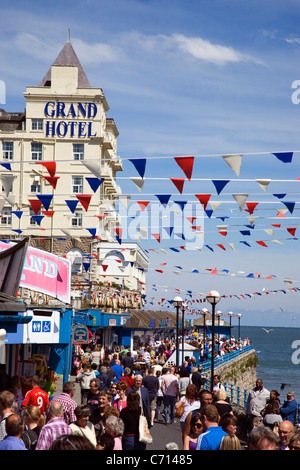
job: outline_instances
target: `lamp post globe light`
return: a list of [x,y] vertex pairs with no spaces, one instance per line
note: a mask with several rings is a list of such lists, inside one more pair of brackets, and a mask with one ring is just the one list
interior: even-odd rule
[[213,290],[209,292],[210,293],[206,296],[206,300],[212,305],[212,344],[211,365],[211,392],[213,392],[213,386],[214,366],[214,350],[215,344],[214,337],[215,317],[215,308],[216,304],[220,301],[221,295],[216,291]]
[[176,366],[180,365],[179,364],[179,310],[181,306],[182,302],[182,298],[178,296],[176,296],[173,301],[173,305],[176,309]]
[[230,311],[228,313],[230,321],[230,339],[231,341],[231,336],[232,336],[231,332],[232,328],[232,321],[233,313],[234,312]]

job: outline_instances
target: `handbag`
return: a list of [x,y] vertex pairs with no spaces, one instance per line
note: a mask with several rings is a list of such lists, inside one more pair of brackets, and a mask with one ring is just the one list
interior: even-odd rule
[[150,433],[147,420],[145,416],[142,413],[139,418],[139,441],[146,444],[151,444],[153,443],[153,439]]
[[177,409],[176,407],[175,413],[175,417],[180,418],[183,414],[185,406],[185,403],[183,402],[182,401],[180,405]]

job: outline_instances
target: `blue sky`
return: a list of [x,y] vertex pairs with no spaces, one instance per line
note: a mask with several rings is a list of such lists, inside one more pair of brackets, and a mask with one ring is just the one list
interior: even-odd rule
[[[193,249],[174,252],[170,248],[185,244],[177,235],[157,242],[151,235],[157,228],[149,227],[148,238],[140,240],[143,247],[157,250],[149,253],[151,263],[147,279],[147,295],[155,297],[154,303],[146,306],[157,308],[156,300],[174,298],[174,287],[181,289],[183,299],[187,290],[192,290],[195,298],[216,288],[222,295],[262,292],[254,299],[223,298],[218,307],[225,313],[230,310],[243,313],[244,324],[300,326],[299,293],[277,293],[266,295],[265,291],[286,289],[285,278],[292,278],[292,286],[300,286],[299,261],[299,240],[293,240],[286,228],[296,228],[295,238],[299,227],[299,151],[300,105],[292,104],[292,83],[300,78],[300,36],[299,32],[300,4],[296,1],[239,1],[215,0],[122,1],[52,1],[50,7],[45,3],[13,1],[2,9],[0,23],[0,79],[6,83],[6,103],[2,107],[9,111],[22,111],[26,105],[22,94],[27,86],[38,85],[67,39],[67,29],[71,29],[71,41],[92,85],[103,89],[110,108],[108,116],[114,118],[120,133],[118,140],[118,154],[124,159],[124,169],[118,181],[123,193],[131,195],[131,201],[151,201],[141,224],[148,223],[150,215],[162,210],[153,194],[171,194],[171,200],[188,201],[194,209],[198,203],[195,194],[210,193],[212,201],[221,203],[210,218],[205,215],[201,224],[204,231],[204,243],[213,247],[214,252],[204,246],[202,251]],[[192,179],[184,183],[184,190],[181,195],[168,179],[184,177],[183,172],[174,160],[174,156],[195,156]],[[247,193],[247,201],[259,202],[254,215],[259,217],[252,228],[245,227],[249,222],[244,208],[240,211],[233,194]],[[147,158],[143,191],[139,192],[130,178],[139,176],[129,158]],[[239,176],[222,160],[222,155],[243,154]],[[270,225],[278,223],[278,209],[285,209],[282,200],[296,202],[294,212],[287,211],[279,229]],[[283,163],[271,153],[293,150],[292,163]],[[211,179],[228,179],[229,183],[218,196]],[[272,179],[265,192],[255,179]],[[218,227],[228,224],[228,235],[220,235]],[[217,268],[218,276],[202,270]],[[257,240],[265,240],[267,247],[258,246]],[[250,273],[261,273],[260,277],[245,277]],[[272,195],[286,193],[284,200]],[[249,229],[250,235],[242,235],[240,231]],[[198,235],[194,245],[203,243]],[[274,230],[272,236],[264,230]],[[194,268],[202,272],[191,274]],[[129,225],[133,220],[124,217]],[[273,280],[264,278],[274,274]],[[226,251],[216,245],[223,244]],[[269,240],[279,240],[283,245]]]

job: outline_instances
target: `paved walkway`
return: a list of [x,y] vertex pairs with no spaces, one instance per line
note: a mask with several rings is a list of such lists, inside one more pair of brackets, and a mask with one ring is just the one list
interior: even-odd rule
[[[172,442],[176,442],[178,445],[180,450],[182,450],[182,436],[180,428],[179,420],[176,420],[174,424],[166,425],[164,421],[163,417],[159,417],[159,422],[154,424],[154,425],[151,429],[151,434],[153,438],[153,444],[146,447],[151,451],[158,450],[164,450],[167,443]],[[60,376],[55,383],[55,390],[53,396],[57,396],[62,392],[63,382]],[[76,390],[73,398],[79,405],[81,402],[80,384],[76,383]],[[75,376],[71,376],[70,380],[75,382]]]

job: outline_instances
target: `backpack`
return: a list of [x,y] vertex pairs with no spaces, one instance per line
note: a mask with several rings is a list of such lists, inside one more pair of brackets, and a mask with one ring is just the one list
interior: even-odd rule
[[22,435],[21,438],[22,439],[24,443],[26,448],[29,450],[35,450],[36,445],[38,440],[38,436],[37,435],[34,431],[30,429],[26,429]]

